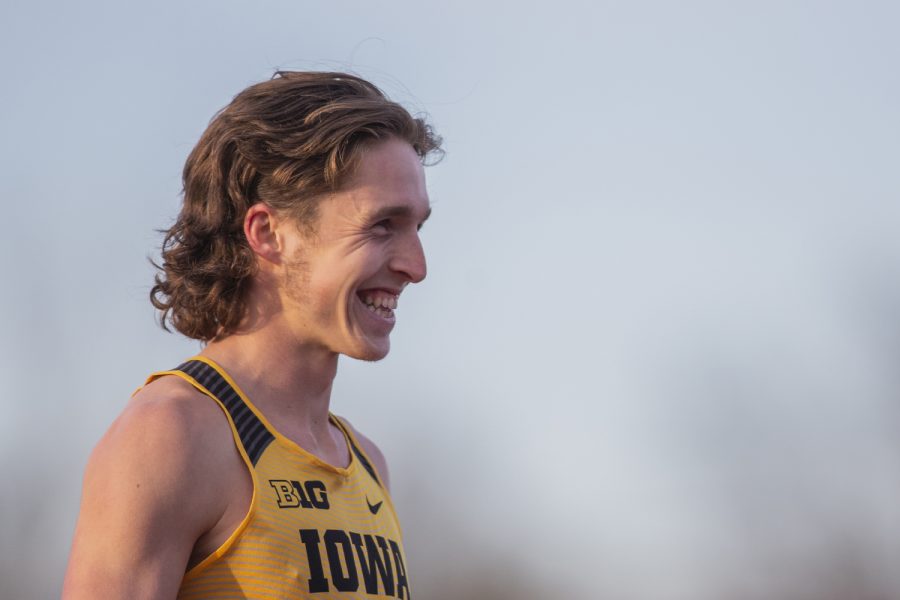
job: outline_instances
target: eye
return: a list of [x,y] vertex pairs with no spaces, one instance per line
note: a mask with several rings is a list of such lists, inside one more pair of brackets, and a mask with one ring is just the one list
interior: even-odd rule
[[372,225],[372,229],[380,233],[385,233],[389,232],[392,228],[392,221],[389,219],[384,219],[379,221]]

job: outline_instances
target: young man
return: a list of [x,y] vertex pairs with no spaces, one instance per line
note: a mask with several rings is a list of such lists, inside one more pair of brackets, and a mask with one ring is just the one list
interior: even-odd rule
[[161,272],[150,295],[164,323],[206,344],[202,352],[174,370],[153,374],[98,444],[86,468],[82,504],[64,587],[64,598],[410,598],[409,582],[399,526],[388,491],[388,470],[380,450],[369,440],[328,410],[339,354],[372,361],[387,355],[398,299],[406,285],[423,280],[427,268],[418,232],[430,212],[423,170],[423,161],[440,147],[431,129],[364,80],[347,74],[280,72],[271,80],[246,88],[213,120],[185,164],[183,209],[163,244]]

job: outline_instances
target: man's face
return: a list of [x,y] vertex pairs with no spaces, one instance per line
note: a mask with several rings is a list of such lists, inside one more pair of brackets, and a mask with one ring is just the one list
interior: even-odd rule
[[303,235],[298,229],[284,233],[286,261],[283,282],[283,304],[288,325],[302,342],[364,360],[379,360],[389,352],[389,335],[394,325],[398,297],[407,284],[421,281],[426,276],[426,264],[418,231],[430,212],[423,169],[418,156],[407,142],[391,139],[371,147],[362,155],[355,174],[342,190],[323,199],[318,206],[318,219],[315,235]]

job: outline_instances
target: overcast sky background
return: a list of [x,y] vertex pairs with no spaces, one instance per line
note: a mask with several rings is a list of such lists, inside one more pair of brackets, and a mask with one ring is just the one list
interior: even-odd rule
[[90,449],[149,371],[172,367],[199,346],[159,329],[147,298],[161,235],[179,210],[181,165],[210,118],[240,90],[280,69],[349,70],[368,78],[414,111],[425,112],[445,140],[446,160],[427,171],[434,214],[422,233],[430,266],[428,280],[404,293],[390,357],[378,364],[341,363],[332,407],[376,440],[391,462],[395,500],[404,523],[414,593],[420,598],[831,599],[900,597],[900,236],[900,7],[894,2],[463,2],[435,4],[407,2],[38,2],[4,2],[0,11],[0,189],[6,226],[0,239],[0,597],[14,599],[50,598],[59,591],[78,506],[81,473]]

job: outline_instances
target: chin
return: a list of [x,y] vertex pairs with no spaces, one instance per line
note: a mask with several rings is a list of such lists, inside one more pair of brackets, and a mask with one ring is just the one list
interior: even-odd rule
[[384,358],[388,355],[390,348],[390,343],[388,339],[384,343],[378,344],[367,344],[353,349],[352,351],[344,352],[345,355],[355,359],[371,362],[375,362]]

